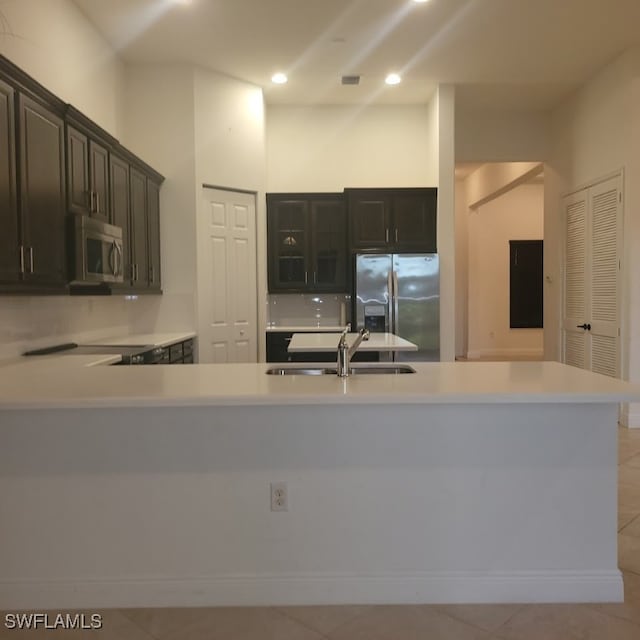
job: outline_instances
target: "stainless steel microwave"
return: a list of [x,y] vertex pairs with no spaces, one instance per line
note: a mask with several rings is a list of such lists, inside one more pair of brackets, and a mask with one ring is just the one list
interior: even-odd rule
[[73,241],[72,284],[83,283],[89,284],[100,283],[123,283],[123,233],[121,228],[84,216],[72,216],[70,223]]

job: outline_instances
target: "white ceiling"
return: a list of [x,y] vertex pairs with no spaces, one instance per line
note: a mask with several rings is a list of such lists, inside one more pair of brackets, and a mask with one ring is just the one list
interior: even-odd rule
[[[420,5],[408,0],[192,0],[190,5],[181,5],[172,0],[73,0],[127,63],[173,62],[194,63],[264,87],[267,102],[285,104],[421,104],[429,100],[437,83],[455,83],[458,104],[472,108],[549,109],[631,45],[640,43],[640,0],[431,0]],[[405,79],[399,86],[385,87],[383,80],[389,71],[400,71]],[[340,85],[340,75],[361,73],[362,79],[358,87]],[[291,77],[287,85],[271,86],[270,76],[281,69]]]

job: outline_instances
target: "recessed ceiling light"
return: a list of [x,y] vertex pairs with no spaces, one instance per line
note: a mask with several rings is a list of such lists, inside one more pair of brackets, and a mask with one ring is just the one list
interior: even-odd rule
[[285,84],[288,80],[286,74],[279,72],[273,75],[271,79],[273,83],[278,84]]
[[419,3],[423,3],[429,1],[427,0],[414,0],[414,2]]
[[385,82],[388,85],[396,85],[400,83],[402,79],[400,75],[396,73],[391,73],[386,77]]

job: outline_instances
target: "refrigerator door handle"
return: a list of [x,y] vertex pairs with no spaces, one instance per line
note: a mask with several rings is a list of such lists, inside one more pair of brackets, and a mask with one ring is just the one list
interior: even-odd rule
[[398,326],[397,328],[399,311],[398,306],[398,295],[399,291],[398,278],[397,270],[393,270],[393,303],[394,309],[393,313],[394,317],[393,328],[393,333],[397,335]]

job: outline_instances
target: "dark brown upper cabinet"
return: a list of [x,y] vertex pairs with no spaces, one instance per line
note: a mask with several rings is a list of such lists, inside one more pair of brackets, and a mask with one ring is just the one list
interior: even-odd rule
[[160,244],[160,207],[159,205],[160,185],[147,177],[147,223],[148,245],[148,286],[151,291],[159,291],[161,288]]
[[348,286],[346,209],[343,195],[327,193],[319,194],[267,194],[268,276],[269,292],[345,292]]
[[353,252],[368,251],[422,252],[433,253],[437,252],[437,188],[417,188],[415,189],[345,189],[347,198],[350,236],[350,247]]
[[123,271],[125,283],[121,286],[129,286],[132,273],[131,261],[130,220],[130,179],[129,175],[130,167],[129,162],[113,152],[110,156],[110,192],[111,214],[111,223],[121,228],[123,233]]
[[113,285],[113,289],[123,293],[161,293],[160,246],[160,212],[159,199],[162,176],[139,164],[132,158],[127,159],[116,153],[110,153],[110,191],[112,223],[123,229],[123,262],[124,284]]
[[131,279],[133,287],[147,287],[149,282],[148,275],[148,253],[147,244],[148,240],[147,221],[147,195],[146,176],[136,169],[132,167],[130,171],[130,190],[131,224],[130,228],[131,234],[131,251],[132,275]]
[[0,282],[7,283],[15,283],[21,280],[20,260],[21,254],[18,211],[16,186],[15,123],[15,90],[8,84],[0,80],[0,230]]
[[313,197],[310,201],[310,231],[311,253],[312,285],[314,291],[347,291],[347,241],[346,210],[343,195],[324,197]]
[[[152,168],[120,145],[117,140],[72,106],[62,101],[6,58],[0,55],[0,293],[79,293],[68,284],[67,265],[72,258],[73,242],[67,243],[68,215],[86,215],[122,227],[125,284],[99,288],[95,293],[115,292],[161,293],[159,189],[164,178]],[[94,288],[85,288],[82,293],[94,293]]]
[[20,199],[19,204],[21,233],[20,260],[23,280],[44,286],[61,287],[66,286],[66,237],[65,214],[66,205],[64,147],[64,124],[61,118],[39,102],[19,93],[18,98],[18,143]]
[[66,115],[67,123],[66,127],[67,163],[66,171],[67,185],[68,211],[73,214],[86,215],[104,222],[111,222],[110,189],[110,158],[109,148],[118,142],[72,107],[68,105]]
[[[30,79],[0,56],[0,290],[4,293],[65,293],[67,289],[65,209],[66,205],[63,103],[39,86],[31,92]],[[16,69],[15,75],[10,72]]]

